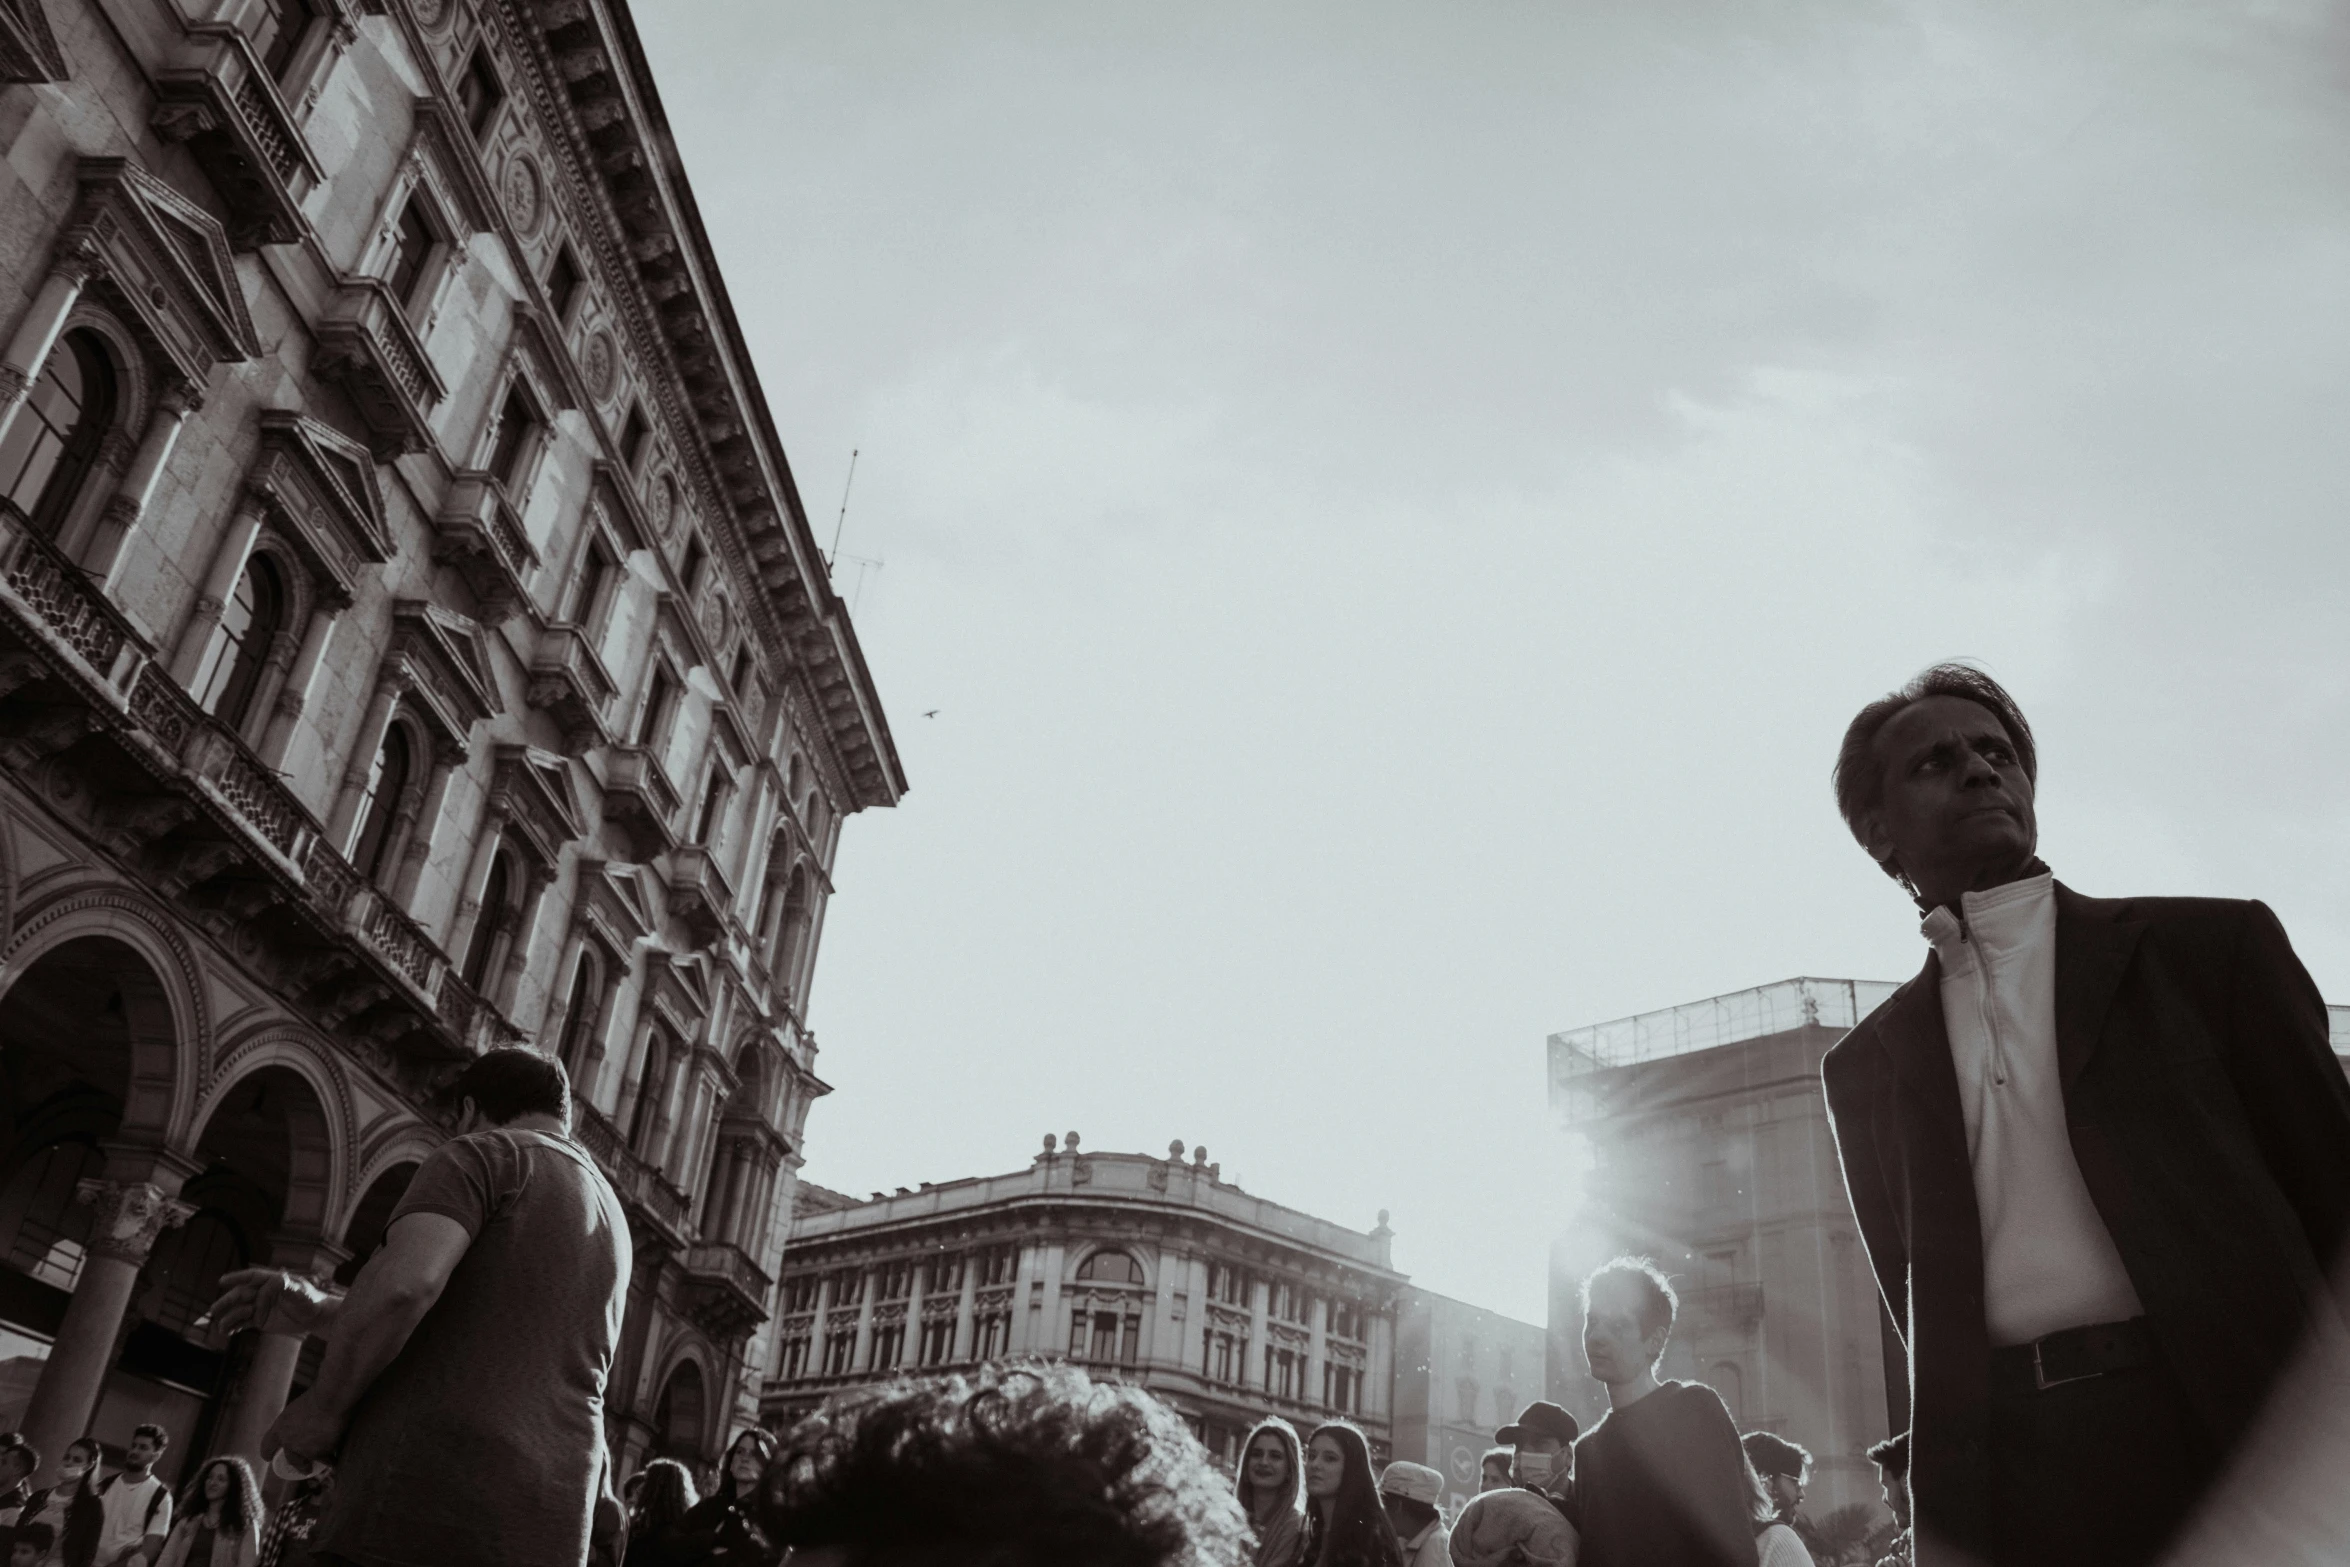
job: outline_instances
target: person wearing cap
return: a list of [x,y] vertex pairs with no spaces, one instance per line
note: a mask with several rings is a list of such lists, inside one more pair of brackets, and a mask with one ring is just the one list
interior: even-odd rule
[[1437,1505],[1443,1491],[1443,1477],[1435,1468],[1398,1459],[1388,1464],[1379,1481],[1379,1496],[1402,1549],[1405,1567],[1445,1567],[1449,1562],[1449,1535]]
[[1581,1431],[1574,1415],[1555,1403],[1539,1399],[1527,1405],[1516,1421],[1495,1431],[1495,1443],[1514,1448],[1513,1474],[1519,1486],[1547,1497],[1568,1520],[1574,1521],[1571,1484],[1574,1445]]

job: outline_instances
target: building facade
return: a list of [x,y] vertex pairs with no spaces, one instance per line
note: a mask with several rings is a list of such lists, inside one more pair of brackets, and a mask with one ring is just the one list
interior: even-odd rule
[[1619,1253],[1650,1255],[1675,1282],[1682,1312],[1660,1374],[1711,1384],[1744,1430],[1771,1430],[1802,1444],[1816,1457],[1808,1511],[1819,1517],[1839,1506],[1877,1500],[1877,1484],[1864,1449],[1907,1423],[1904,1364],[1851,1215],[1826,1114],[1818,1067],[1826,1050],[1895,987],[1860,981],[1801,979],[1549,1036],[1549,1093],[1582,1181],[1583,1203],[1570,1229],[1553,1243],[1548,1376],[1551,1396],[1588,1425],[1605,1413],[1605,1395],[1581,1358],[1578,1284],[1593,1266]]
[[1179,1411],[1218,1459],[1233,1464],[1249,1427],[1270,1412],[1306,1430],[1334,1416],[1360,1423],[1383,1458],[1390,1444],[1397,1313],[1405,1280],[1391,1269],[1389,1230],[1353,1231],[1241,1191],[1197,1150],[1187,1163],[1180,1141],[1163,1157],[1081,1151],[1075,1132],[1063,1142],[1050,1136],[1028,1170],[853,1200],[819,1200],[796,1213],[777,1296],[775,1350],[761,1404],[766,1423],[781,1428],[833,1393],[909,1370],[952,1368],[1017,1354],[1060,1357],[1146,1388]]
[[805,1115],[821,1084],[804,1012],[841,821],[905,788],[875,690],[810,533],[624,5],[591,0],[0,0],[0,1064],[0,1424],[21,1425],[50,1456],[85,1428],[119,1444],[142,1418],[173,1430],[172,1469],[209,1450],[250,1453],[316,1351],[265,1334],[214,1345],[197,1323],[223,1270],[261,1260],[349,1278],[447,1121],[436,1092],[483,1047],[520,1040],[559,1054],[577,1085],[579,1133],[627,1204],[636,1266],[608,1413],[624,1464],[656,1451],[704,1460],[749,1415]]
[[1479,1491],[1481,1455],[1493,1445],[1493,1432],[1510,1422],[1531,1401],[1545,1396],[1547,1333],[1543,1327],[1417,1288],[1407,1288],[1399,1301],[1393,1411],[1393,1457],[1427,1464],[1445,1477],[1444,1511],[1451,1516]]

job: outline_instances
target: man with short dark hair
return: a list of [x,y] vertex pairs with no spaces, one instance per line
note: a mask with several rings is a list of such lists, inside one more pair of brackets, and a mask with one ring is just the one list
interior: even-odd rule
[[98,1567],[155,1567],[173,1523],[170,1488],[151,1471],[169,1444],[169,1435],[159,1424],[143,1423],[136,1426],[125,1450],[124,1467],[99,1486],[104,1520],[95,1559]]
[[971,1372],[903,1381],[824,1407],[784,1435],[758,1496],[761,1530],[789,1551],[792,1567],[899,1567],[915,1563],[985,1562],[997,1567],[1057,1567],[1077,1563],[1117,1563],[1127,1567],[1230,1567],[1249,1558],[1248,1527],[1230,1487],[1172,1409],[1138,1387],[1096,1380],[1066,1364],[994,1363]]
[[1879,1557],[1876,1567],[1914,1567],[1914,1553],[1911,1535],[1911,1507],[1907,1481],[1909,1434],[1903,1430],[1868,1448],[1866,1456],[1877,1466],[1882,1497],[1892,1517],[1892,1535],[1886,1552]]
[[589,1554],[591,1522],[611,1490],[601,1411],[631,1269],[627,1222],[605,1178],[568,1136],[569,1090],[561,1065],[528,1049],[490,1050],[466,1067],[449,1091],[460,1107],[458,1134],[423,1162],[390,1219],[383,1244],[339,1302],[272,1269],[235,1273],[215,1311],[221,1330],[322,1331],[328,1343],[316,1382],[282,1412],[263,1442],[298,1463],[334,1456],[336,1487],[313,1536],[317,1560],[375,1567],[577,1567]]
[[1810,1452],[1800,1444],[1768,1431],[1750,1431],[1740,1438],[1744,1453],[1771,1506],[1773,1521],[1796,1536],[1804,1550],[1815,1559],[1823,1554],[1822,1544],[1810,1522],[1800,1516],[1813,1461]]
[[2327,1275],[2350,1228],[2350,1089],[2329,1047],[2326,1010],[2273,913],[2257,902],[2192,898],[2090,899],[2056,883],[2037,855],[2035,739],[2012,697],[1980,670],[1943,664],[1862,710],[1847,730],[1834,773],[1838,807],[1862,847],[1916,900],[1930,952],[1922,971],[1827,1053],[1822,1075],[1848,1193],[1889,1312],[1905,1336],[1914,1395],[1909,1470],[1919,1561],[2134,1566],[2154,1558],[2249,1427],[2307,1331],[2341,1331]]
[[1756,1560],[1752,1492],[1735,1425],[1717,1391],[1703,1384],[1659,1380],[1655,1372],[1669,1342],[1678,1302],[1664,1275],[1646,1258],[1619,1257],[1599,1267],[1583,1282],[1584,1352],[1592,1374],[1607,1390],[1611,1410],[1574,1445],[1576,1519],[1582,1538],[1580,1567],[1751,1567]]

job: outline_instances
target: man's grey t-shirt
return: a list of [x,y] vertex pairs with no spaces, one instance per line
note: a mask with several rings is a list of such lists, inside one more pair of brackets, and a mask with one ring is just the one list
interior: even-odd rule
[[436,1212],[462,1223],[473,1239],[440,1296],[357,1409],[337,1462],[333,1501],[315,1536],[314,1548],[375,1567],[576,1567],[587,1555],[590,1522],[605,1463],[603,1403],[632,1267],[626,1222],[612,1189],[584,1153],[566,1140],[542,1133],[494,1129],[454,1139],[426,1159],[391,1218]]

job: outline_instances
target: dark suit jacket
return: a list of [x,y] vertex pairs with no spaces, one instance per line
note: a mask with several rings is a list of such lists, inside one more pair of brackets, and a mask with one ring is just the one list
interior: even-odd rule
[[[2244,1433],[2311,1320],[2337,1311],[2326,1277],[2350,1228],[2350,1087],[2329,1048],[2326,1008],[2272,912],[2262,903],[2205,899],[2089,899],[2057,885],[2056,1011],[2058,1056],[2072,1145],[2091,1197],[2114,1239],[2165,1357],[2212,1446],[2211,1465]],[[1827,1052],[1823,1080],[1848,1194],[1887,1305],[1907,1344],[1913,1416],[1910,1471],[1922,1563],[1934,1561],[1937,1541],[1986,1555],[1988,1344],[1980,1228],[1960,1099],[1939,998],[1939,962],[1930,956],[1923,970]]]

